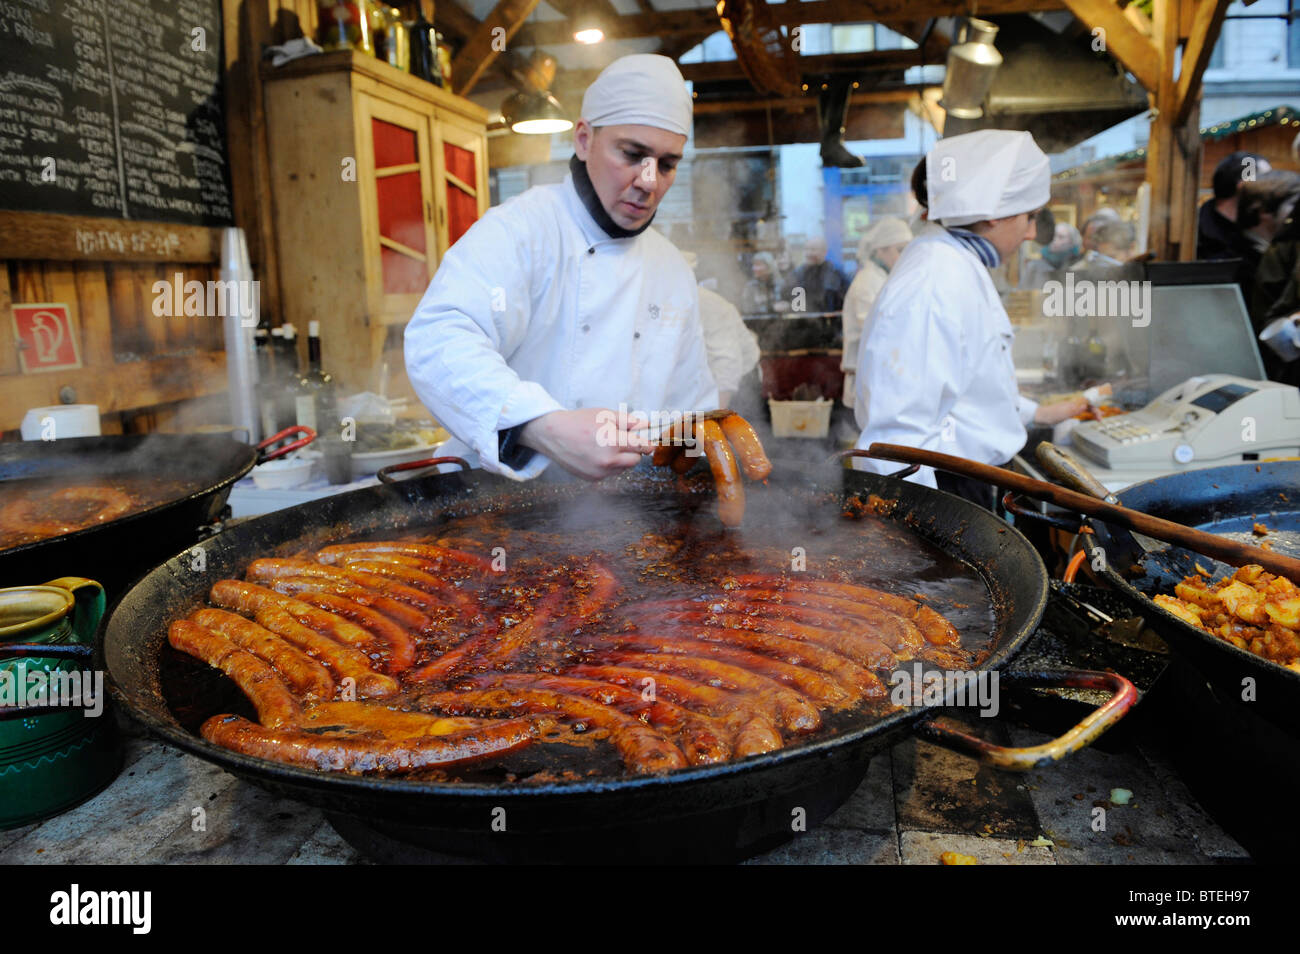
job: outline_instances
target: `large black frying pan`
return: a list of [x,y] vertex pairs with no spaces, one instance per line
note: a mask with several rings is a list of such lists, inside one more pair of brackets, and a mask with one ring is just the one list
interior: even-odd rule
[[216,520],[224,507],[232,485],[251,470],[257,458],[257,449],[224,436],[153,434],[66,439],[55,441],[7,442],[0,445],[0,481],[25,479],[94,480],[122,475],[149,476],[181,483],[181,489],[158,506],[78,531],[0,550],[0,587],[34,583],[65,576],[79,576],[99,581],[112,598],[147,570],[197,540],[199,528]]
[[[597,485],[523,485],[478,471],[419,478],[340,495],[261,517],[227,529],[203,544],[207,556],[202,570],[184,553],[156,568],[124,597],[107,623],[101,649],[111,689],[119,703],[170,743],[278,792],[326,809],[346,836],[353,825],[377,838],[495,860],[720,860],[740,858],[791,838],[799,808],[810,826],[829,815],[862,781],[870,756],[913,731],[997,763],[1025,767],[1050,761],[1090,740],[1133,703],[1133,687],[1116,676],[1022,674],[1025,683],[1111,688],[1116,697],[1058,744],[1043,751],[998,749],[948,727],[924,707],[901,710],[882,718],[852,717],[837,733],[727,764],[683,769],[661,776],[600,778],[548,783],[438,783],[320,773],[238,754],[205,742],[192,727],[231,702],[205,698],[203,685],[226,679],[165,646],[167,624],[203,602],[213,581],[242,574],[251,560],[366,535],[414,532],[489,509],[517,526],[599,536],[661,528],[681,519],[716,521],[708,475],[686,494],[670,479],[638,472]],[[787,523],[796,544],[839,515],[845,500],[875,494],[899,501],[886,525],[909,539],[920,538],[959,561],[980,592],[993,649],[981,668],[1001,671],[1034,631],[1044,610],[1049,585],[1041,560],[1023,537],[1002,520],[958,498],[877,475],[826,468],[821,486],[796,470],[778,467],[767,487],[749,487],[749,518]]]
[[[1243,700],[1243,692],[1253,687],[1253,706],[1280,727],[1300,739],[1300,673],[1265,660],[1190,625],[1158,607],[1149,597],[1158,593],[1173,594],[1173,586],[1196,571],[1197,562],[1218,580],[1236,568],[1176,547],[1148,552],[1128,532],[1094,521],[1095,540],[1090,543],[1092,565],[1103,566],[1096,549],[1104,550],[1104,577],[1122,593],[1160,636],[1226,698]],[[1241,464],[1182,472],[1135,484],[1117,495],[1123,506],[1246,542],[1268,541],[1276,551],[1300,558],[1300,460]],[[1270,531],[1263,539],[1251,533],[1257,521]]]

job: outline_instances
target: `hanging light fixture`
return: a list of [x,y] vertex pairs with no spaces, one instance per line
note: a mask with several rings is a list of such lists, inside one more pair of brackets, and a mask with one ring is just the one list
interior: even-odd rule
[[604,17],[600,8],[594,0],[580,0],[572,17],[573,31],[573,37],[576,42],[589,45],[601,42],[605,39],[604,26]]
[[1002,56],[993,44],[999,29],[997,25],[984,20],[968,18],[957,35],[958,44],[949,48],[941,105],[948,114],[959,119],[977,119],[983,116],[983,103],[1002,60]]
[[573,127],[573,123],[566,117],[559,101],[547,90],[534,93],[517,93],[509,97],[502,105],[502,113],[505,122],[513,132],[523,134],[549,134],[567,131]]

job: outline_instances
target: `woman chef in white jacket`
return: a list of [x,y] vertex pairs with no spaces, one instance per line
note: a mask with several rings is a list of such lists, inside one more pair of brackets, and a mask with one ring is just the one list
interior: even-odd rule
[[[1040,406],[1018,394],[1012,355],[1013,329],[988,272],[1035,234],[1034,216],[1050,199],[1050,171],[1048,159],[1026,131],[984,130],[940,140],[923,161],[925,173],[912,179],[920,203],[928,206],[928,223],[904,250],[874,304],[859,351],[855,414],[862,431],[857,447],[883,442],[933,450],[1001,466],[1021,450],[1027,439],[1026,423],[1052,424],[1087,409],[1083,398]],[[996,492],[989,486],[923,468],[911,480],[958,494],[992,509]],[[883,473],[898,470],[898,463],[857,458],[857,467]]]
[[568,176],[562,184],[535,187],[486,213],[445,255],[404,335],[407,373],[420,399],[453,436],[442,452],[471,458],[483,469],[522,480],[535,477],[552,461],[577,476],[596,480],[636,465],[651,446],[624,421],[614,434],[612,411],[698,411],[717,407],[717,390],[708,369],[694,276],[679,251],[649,225],[676,172],[692,121],[692,102],[676,64],[668,57],[647,54],[622,57],[603,70],[585,94]]

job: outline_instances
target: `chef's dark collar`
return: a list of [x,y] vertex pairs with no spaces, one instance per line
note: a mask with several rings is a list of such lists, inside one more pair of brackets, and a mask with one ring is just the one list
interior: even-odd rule
[[588,174],[586,164],[575,155],[570,158],[570,168],[576,192],[587,210],[600,228],[612,238],[625,238],[637,236],[652,224],[654,215],[641,226],[634,230],[625,229],[616,224],[609,215],[596,192]]

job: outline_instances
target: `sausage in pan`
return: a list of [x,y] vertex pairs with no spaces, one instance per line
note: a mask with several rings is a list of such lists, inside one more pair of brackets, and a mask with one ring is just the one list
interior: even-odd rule
[[235,682],[243,693],[253,704],[261,721],[271,727],[293,722],[302,711],[299,704],[275,670],[260,658],[240,648],[226,637],[212,632],[188,620],[177,620],[169,626],[168,639],[173,647],[220,669]]
[[753,428],[744,418],[733,414],[721,420],[721,428],[725,437],[730,443],[742,467],[746,478],[756,481],[763,481],[771,474],[772,466]]

